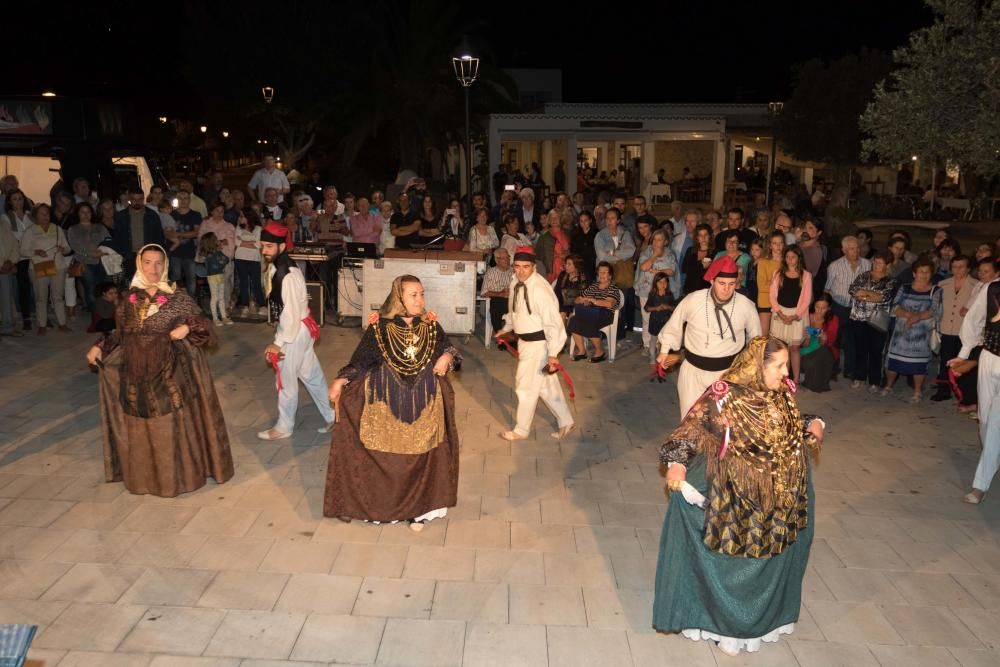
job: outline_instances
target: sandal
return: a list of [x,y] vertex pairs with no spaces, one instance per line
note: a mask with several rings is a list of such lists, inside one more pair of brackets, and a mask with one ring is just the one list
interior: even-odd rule
[[510,441],[524,440],[528,438],[519,434],[514,431],[505,431],[500,434],[500,438]]
[[968,504],[977,505],[981,503],[985,498],[987,492],[979,492],[979,496],[977,493],[978,489],[973,489],[973,491],[967,494],[962,498],[963,502]]

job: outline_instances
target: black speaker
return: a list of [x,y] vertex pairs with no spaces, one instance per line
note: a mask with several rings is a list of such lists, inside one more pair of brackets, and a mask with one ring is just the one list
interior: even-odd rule
[[[325,320],[325,287],[323,283],[318,281],[306,281],[306,286],[308,305],[314,319],[320,327],[324,326]],[[267,308],[268,323],[273,323],[271,308]]]

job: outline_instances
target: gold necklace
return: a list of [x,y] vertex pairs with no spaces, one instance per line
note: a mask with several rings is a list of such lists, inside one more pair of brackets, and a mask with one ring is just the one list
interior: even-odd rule
[[386,362],[401,375],[414,375],[420,372],[428,363],[436,348],[436,328],[426,321],[420,321],[412,326],[404,327],[390,321],[385,324],[384,329],[376,323],[375,335],[377,343]]
[[[789,400],[783,396],[755,398],[743,397],[726,402],[726,415],[730,421],[735,446],[730,449],[734,454],[762,474],[769,473],[779,493],[784,491],[784,475],[790,465],[795,466],[801,454],[802,437],[797,428],[798,414]],[[776,401],[786,401],[786,406],[777,405]]]

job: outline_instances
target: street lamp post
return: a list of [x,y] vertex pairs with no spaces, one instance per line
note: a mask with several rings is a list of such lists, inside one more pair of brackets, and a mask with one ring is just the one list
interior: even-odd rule
[[464,90],[465,104],[465,134],[466,180],[466,209],[467,215],[472,215],[472,171],[470,115],[470,88],[478,77],[479,58],[466,54],[452,59],[453,67],[456,78]]
[[776,101],[768,103],[768,107],[772,117],[772,143],[771,158],[769,166],[768,191],[767,202],[769,206],[773,205],[775,187],[774,186],[774,179],[775,167],[777,159],[777,118],[782,112],[784,103],[780,101]]

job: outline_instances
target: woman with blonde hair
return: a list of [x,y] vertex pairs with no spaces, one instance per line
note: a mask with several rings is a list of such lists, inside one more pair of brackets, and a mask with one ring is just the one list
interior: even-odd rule
[[324,500],[324,515],[347,521],[354,519],[383,523],[407,520],[415,531],[421,530],[424,522],[443,517],[457,502],[459,441],[454,412],[454,391],[446,375],[460,357],[439,323],[424,307],[424,289],[419,279],[409,274],[395,278],[391,291],[377,316],[369,320],[369,326],[349,362],[330,386],[329,397],[338,417],[333,429]]

